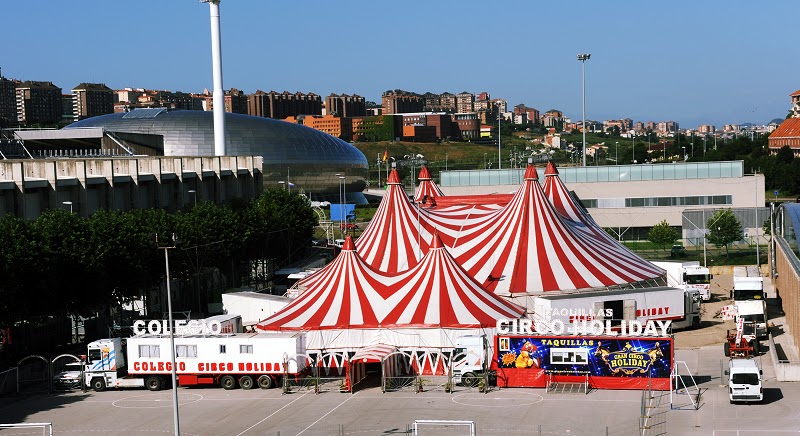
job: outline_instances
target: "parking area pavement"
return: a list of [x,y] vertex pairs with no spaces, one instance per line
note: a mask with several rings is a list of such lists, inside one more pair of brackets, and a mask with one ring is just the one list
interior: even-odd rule
[[[547,393],[542,389],[519,388],[495,390],[485,394],[468,390],[446,393],[442,391],[415,393],[406,391],[382,393],[379,388],[371,388],[353,394],[334,392],[315,394],[310,390],[283,395],[280,390],[225,390],[217,388],[179,388],[180,431],[187,435],[327,435],[406,434],[415,420],[457,420],[474,421],[479,434],[493,434],[614,435],[641,435],[640,424],[643,392],[639,391],[608,390],[566,394]],[[729,404],[724,379],[720,379],[721,346],[676,351],[676,361],[685,362],[684,377],[691,372],[701,393],[697,410],[688,396],[675,392],[652,393],[662,402],[659,407],[647,408],[650,417],[645,425],[659,429],[644,434],[723,435],[787,434],[800,428],[800,384],[777,383],[765,370],[765,403],[751,405]],[[173,433],[172,391],[127,390],[83,393],[79,391],[3,399],[0,403],[0,422],[52,422],[55,434],[153,435]],[[443,427],[437,431],[431,428],[422,434],[466,435],[466,429]],[[0,429],[0,436],[31,434],[31,429]]]

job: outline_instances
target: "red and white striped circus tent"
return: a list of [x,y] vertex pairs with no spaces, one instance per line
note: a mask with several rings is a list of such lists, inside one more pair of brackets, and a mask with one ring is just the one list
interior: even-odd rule
[[356,251],[351,237],[347,238],[340,254],[332,263],[309,278],[305,284],[306,290],[282,310],[256,325],[259,330],[294,330],[306,332],[307,348],[328,350],[360,347],[367,344],[382,343],[401,348],[445,348],[453,346],[455,338],[468,334],[491,334],[498,319],[517,319],[525,312],[522,308],[484,289],[458,265],[436,235],[431,250],[416,267],[398,274],[386,274],[373,270],[362,261]]
[[[633,262],[647,262],[613,238],[597,224],[588,212],[578,202],[569,191],[559,176],[558,171],[553,163],[549,162],[545,171],[545,182],[542,190],[560,215],[573,225],[575,229],[594,239],[608,250],[609,256],[618,257]],[[663,276],[664,271],[658,268]]]
[[540,294],[544,292],[606,287],[640,282],[663,276],[662,270],[633,254],[616,242],[601,238],[559,214],[547,198],[538,182],[538,174],[533,166],[528,166],[520,188],[502,209],[463,206],[450,208],[417,208],[402,190],[398,175],[393,171],[389,178],[389,186],[376,215],[357,242],[358,251],[366,263],[378,270],[393,273],[412,268],[429,248],[434,232],[438,232],[457,260],[470,275],[490,290],[502,295]]
[[428,239],[419,238],[421,248],[418,248],[417,227],[422,225],[417,219],[420,215],[418,208],[411,203],[400,183],[400,179],[396,170],[393,168],[387,180],[387,188],[378,209],[370,222],[358,239],[357,249],[359,254],[364,261],[374,269],[384,272],[393,273],[410,269],[417,264],[428,247]]
[[422,202],[425,197],[430,200],[431,198],[435,202],[437,197],[443,197],[444,195],[440,188],[434,182],[426,165],[423,165],[418,176],[419,184],[414,200],[414,201],[418,203]]
[[619,259],[609,254],[607,249],[574,228],[563,220],[546,197],[539,184],[536,169],[530,164],[526,170],[521,188],[505,208],[482,223],[466,229],[459,234],[453,248],[456,259],[472,276],[483,283],[486,288],[502,295],[538,294],[542,292],[604,287],[643,281],[658,277],[662,271],[642,259]]

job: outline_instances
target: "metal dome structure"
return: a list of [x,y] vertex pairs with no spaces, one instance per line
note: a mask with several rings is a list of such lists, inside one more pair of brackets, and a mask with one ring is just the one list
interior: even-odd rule
[[[315,199],[330,198],[337,202],[341,183],[338,173],[345,177],[344,182],[349,202],[361,203],[366,201],[361,193],[366,186],[368,174],[368,162],[363,153],[349,143],[317,130],[300,125],[273,119],[225,112],[226,133],[225,137],[228,155],[259,155],[264,157],[263,171],[265,188],[283,185],[303,192]],[[130,112],[110,114],[86,119],[71,124],[64,129],[100,127],[123,141],[137,145],[137,150],[146,150],[147,154],[171,156],[213,156],[215,152],[213,118],[213,112],[188,110],[136,109]]]

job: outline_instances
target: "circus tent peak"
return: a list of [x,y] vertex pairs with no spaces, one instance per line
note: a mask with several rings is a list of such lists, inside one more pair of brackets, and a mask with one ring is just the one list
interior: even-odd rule
[[548,161],[548,163],[545,170],[545,176],[549,176],[558,175],[559,173],[555,165],[552,161]]
[[437,203],[436,199],[445,195],[432,179],[431,175],[426,165],[423,165],[418,176],[419,184],[414,198],[415,202],[420,203],[426,198],[432,201],[426,201],[426,207],[432,207]]
[[490,290],[500,294],[536,294],[549,291],[569,290],[610,286],[642,281],[657,277],[660,271],[648,262],[640,259],[620,259],[609,255],[606,248],[565,222],[547,198],[537,180],[535,168],[528,166],[522,186],[505,208],[481,224],[462,231],[453,250],[456,260],[474,277]]
[[440,239],[438,234],[434,234],[431,248],[419,264],[408,271],[396,275],[395,291],[387,301],[393,308],[381,322],[381,326],[394,328],[413,327],[470,328],[479,327],[494,327],[498,319],[518,318],[524,313],[524,309],[486,290],[455,261]]
[[400,185],[401,181],[398,173],[396,169],[393,168],[390,173],[389,177],[387,179],[387,184],[389,184]]
[[535,167],[531,164],[529,164],[526,169],[524,175],[524,179],[527,180],[538,180],[538,173]]
[[416,267],[400,274],[384,274],[373,270],[363,263],[355,251],[342,251],[335,261],[318,274],[304,292],[283,309],[257,325],[259,330],[309,330],[425,327],[458,328],[492,327],[498,319],[518,318],[524,313],[524,309],[484,289],[458,265],[435,234],[433,247]]
[[432,178],[428,169],[426,165],[423,165],[420,170],[418,177],[419,180],[431,180]]
[[[598,225],[590,215],[569,191],[553,165],[553,170],[546,179],[542,189],[544,193],[557,212],[578,232],[584,234],[586,238],[593,240],[607,251],[607,256],[626,261],[633,265],[647,264],[650,270],[658,271],[658,276],[663,275],[664,271],[639,256],[616,240]],[[548,171],[551,165],[552,164],[548,164]]]

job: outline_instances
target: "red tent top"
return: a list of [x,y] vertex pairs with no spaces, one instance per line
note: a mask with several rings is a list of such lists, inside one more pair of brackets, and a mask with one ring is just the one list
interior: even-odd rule
[[472,328],[494,326],[498,318],[518,318],[525,310],[487,291],[458,266],[444,247],[438,236],[434,236],[432,249],[417,266],[401,274],[384,274],[373,270],[363,263],[353,248],[352,239],[348,236],[340,254],[333,262],[306,281],[306,290],[283,309],[257,325],[260,330],[311,330],[391,327],[395,328],[412,327]]
[[418,204],[426,195],[428,200],[434,200],[433,202],[427,201],[428,208],[434,205],[438,202],[438,197],[443,197],[444,195],[439,187],[433,181],[427,166],[423,165],[418,176],[419,181],[419,185],[414,199]]
[[455,239],[454,253],[458,262],[488,289],[501,294],[529,293],[608,286],[636,282],[660,276],[660,269],[641,259],[621,259],[609,254],[607,249],[585,234],[577,231],[559,215],[547,198],[537,180],[538,174],[533,166],[529,165],[526,169],[523,184],[510,203],[499,213],[489,216],[485,221],[461,232]]

